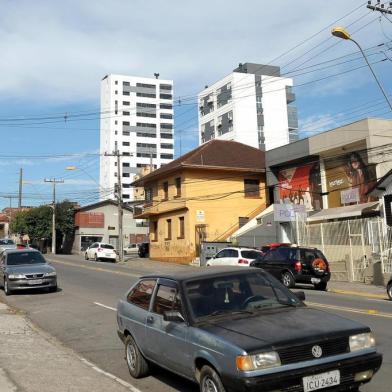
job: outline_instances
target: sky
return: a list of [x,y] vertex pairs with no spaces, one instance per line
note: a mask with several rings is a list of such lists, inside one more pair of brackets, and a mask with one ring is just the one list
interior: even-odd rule
[[[112,0],[22,1],[0,0],[0,72],[2,76],[0,86],[0,209],[10,205],[9,196],[17,196],[20,167],[23,168],[23,205],[37,205],[51,202],[52,184],[43,182],[46,177],[64,179],[64,183],[57,186],[58,199],[76,200],[83,205],[96,201],[99,189],[99,137],[100,81],[108,73],[153,77],[154,72],[160,72],[161,78],[174,80],[175,144],[177,157],[198,145],[197,95],[204,87],[224,77],[241,63],[250,62],[279,65],[283,76],[293,77],[301,138],[309,135],[366,117],[391,118],[391,113],[355,44],[331,36],[330,31],[333,25],[344,25],[362,46],[386,90],[392,93],[392,15],[388,19],[366,8],[366,2],[355,0],[304,0],[272,2],[265,0],[248,0],[245,4],[232,0],[195,1],[171,0]],[[66,166],[77,166],[77,170],[67,171]],[[11,203],[15,207],[18,201],[13,197]]]

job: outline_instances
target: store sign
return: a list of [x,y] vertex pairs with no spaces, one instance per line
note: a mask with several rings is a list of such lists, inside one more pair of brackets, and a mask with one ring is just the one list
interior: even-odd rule
[[306,207],[305,205],[297,204],[274,204],[274,220],[278,222],[295,222],[299,214],[300,215],[306,215]]
[[354,203],[359,203],[360,199],[359,188],[351,188],[353,189],[348,189],[340,192],[341,199],[341,203],[342,205]]
[[205,214],[204,210],[197,210],[196,213],[196,221],[199,222],[204,222],[205,220]]

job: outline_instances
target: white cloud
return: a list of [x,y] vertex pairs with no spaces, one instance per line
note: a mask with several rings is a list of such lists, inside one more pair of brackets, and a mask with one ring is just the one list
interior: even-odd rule
[[[163,78],[174,78],[177,94],[195,93],[201,88],[228,73],[240,62],[252,61],[265,63],[314,33],[359,4],[357,0],[346,0],[343,7],[341,1],[313,2],[302,0],[280,4],[257,0],[249,0],[244,7],[237,2],[220,0],[191,2],[180,0],[162,1],[123,0],[77,1],[56,2],[40,0],[33,1],[3,2],[0,20],[0,70],[3,77],[0,86],[0,96],[35,99],[42,101],[78,101],[99,100],[99,80],[107,73],[121,73],[147,76],[159,71]],[[283,62],[298,55],[329,36],[329,32],[325,31],[319,36],[290,54]],[[350,20],[366,13],[365,5],[363,10],[357,11]],[[336,48],[330,54],[340,52]],[[368,43],[372,38],[365,37]]]

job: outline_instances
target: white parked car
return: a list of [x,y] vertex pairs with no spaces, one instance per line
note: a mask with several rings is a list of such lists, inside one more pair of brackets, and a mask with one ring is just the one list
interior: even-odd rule
[[228,265],[232,266],[236,265],[245,267],[249,266],[252,261],[263,254],[262,252],[254,249],[248,248],[244,248],[230,247],[221,250],[212,258],[207,261],[207,266],[221,266],[223,265],[228,266]]
[[115,262],[117,258],[117,254],[114,248],[111,244],[97,242],[95,243],[94,243],[88,247],[85,253],[85,258],[86,260],[93,259],[96,261],[105,259],[108,260]]
[[124,251],[124,255],[137,255],[138,253],[138,245],[133,243],[131,244],[129,244],[125,247],[124,248],[123,253]]

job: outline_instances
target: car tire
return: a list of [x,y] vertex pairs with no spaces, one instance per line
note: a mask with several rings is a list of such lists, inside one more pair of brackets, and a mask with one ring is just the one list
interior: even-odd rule
[[387,293],[390,300],[392,300],[392,282],[388,284],[387,289]]
[[208,392],[213,391],[220,392],[224,392],[226,391],[218,374],[213,368],[207,365],[203,366],[200,372],[200,392]]
[[282,273],[281,280],[285,287],[290,288],[294,287],[295,285],[295,281],[291,273],[287,271]]
[[89,253],[85,252],[85,260],[89,260],[88,254]]
[[322,291],[326,291],[327,287],[327,283],[325,282],[319,282],[321,283],[314,284],[314,288],[317,290]]
[[9,288],[8,278],[4,277],[4,292],[6,296],[7,296],[11,295],[12,291]]
[[149,372],[149,365],[147,361],[143,356],[139,349],[134,340],[131,336],[128,336],[125,341],[125,356],[129,371],[132,377],[137,378],[141,378],[147,376]]
[[57,292],[58,288],[57,284],[56,286],[51,287],[47,290],[51,293]]

